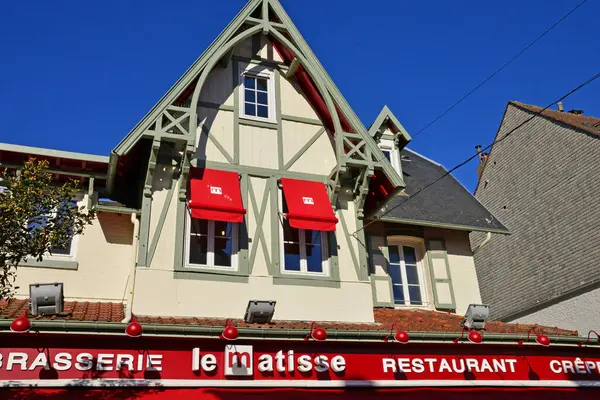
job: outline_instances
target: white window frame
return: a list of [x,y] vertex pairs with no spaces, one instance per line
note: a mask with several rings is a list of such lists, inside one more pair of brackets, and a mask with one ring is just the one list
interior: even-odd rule
[[321,232],[320,238],[321,240],[321,258],[322,272],[312,272],[308,271],[306,256],[305,229],[298,229],[299,233],[300,261],[300,271],[291,271],[285,269],[285,254],[284,239],[283,218],[286,218],[283,212],[283,191],[279,189],[278,203],[279,227],[280,249],[280,270],[282,274],[312,276],[321,276],[326,277],[330,276],[328,238],[328,232]]
[[191,233],[191,220],[192,220],[190,207],[186,206],[185,227],[185,242],[184,247],[185,261],[184,266],[190,268],[205,269],[227,271],[238,271],[239,267],[238,257],[239,249],[239,223],[232,223],[232,245],[231,266],[218,266],[214,265],[214,253],[215,231],[215,221],[210,220],[206,220],[208,224],[207,245],[207,264],[193,264],[189,262],[189,258],[191,245],[190,241]]
[[[57,261],[62,260],[67,261],[71,261],[75,259],[77,254],[77,247],[80,235],[76,234],[72,236],[71,241],[70,250],[68,254],[54,254],[49,252],[43,255],[43,260],[53,260]],[[82,201],[75,199],[71,200],[75,203],[76,207],[81,207]],[[31,258],[31,260],[35,260],[35,258]]]
[[388,140],[382,139],[379,144],[379,148],[384,152],[390,152],[390,162],[391,164],[399,175],[401,170],[400,165],[400,151],[396,147],[393,140]]
[[[402,286],[404,297],[404,304],[397,303],[394,297],[393,289],[390,295],[396,308],[404,308],[408,307],[417,308],[432,308],[433,306],[429,300],[429,293],[427,289],[426,281],[428,277],[425,272],[424,267],[424,258],[425,254],[424,247],[424,241],[418,238],[402,237],[387,237],[388,245],[388,255],[389,253],[389,246],[398,246],[400,261],[400,272],[403,284]],[[411,304],[405,263],[404,262],[404,255],[402,247],[412,247],[415,251],[417,269],[417,273],[419,281],[419,287],[421,295],[421,304]],[[392,268],[392,264],[388,261],[388,268]],[[391,277],[389,270],[387,274]],[[393,280],[392,285],[394,284]]]
[[[274,71],[266,66],[257,64],[240,62],[238,65],[238,76],[241,78],[238,86],[239,100],[239,116],[240,118],[271,123],[277,123],[276,115],[275,80]],[[247,76],[255,77],[267,79],[268,101],[268,118],[250,115],[245,115],[245,95],[244,76]]]

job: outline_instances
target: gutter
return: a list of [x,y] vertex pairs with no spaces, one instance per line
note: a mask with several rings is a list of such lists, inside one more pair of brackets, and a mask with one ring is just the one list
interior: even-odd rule
[[132,318],[132,313],[134,294],[136,273],[137,271],[137,257],[139,237],[139,221],[135,212],[131,213],[131,221],[133,225],[133,230],[131,264],[131,271],[130,273],[131,279],[128,285],[127,300],[125,312],[125,318],[120,322],[125,323],[129,323]]
[[[38,333],[89,334],[102,334],[123,335],[127,325],[123,323],[44,320],[32,320],[33,328]],[[218,338],[225,326],[150,324],[142,323],[144,336],[163,336],[198,338]],[[286,340],[304,340],[309,331],[308,329],[287,329],[238,327],[239,334],[241,339]],[[341,330],[327,329],[327,340],[340,341],[381,342],[383,338],[389,335],[389,331]],[[460,332],[409,332],[411,343],[417,342],[430,343],[436,342],[449,343],[460,336]],[[484,334],[484,343],[495,344],[517,345],[517,341],[523,340],[524,344],[538,346],[533,338],[528,339],[527,335],[519,334]],[[576,347],[586,338],[576,336],[550,336],[551,344]],[[0,321],[0,332],[9,331],[12,320],[4,319]],[[600,345],[590,342],[586,347],[600,347]]]

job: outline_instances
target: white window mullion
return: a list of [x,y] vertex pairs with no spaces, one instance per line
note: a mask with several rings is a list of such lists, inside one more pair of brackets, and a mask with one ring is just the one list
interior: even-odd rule
[[213,267],[214,265],[214,252],[215,230],[215,224],[213,220],[209,220],[207,230],[208,228],[207,237],[207,265]]
[[300,262],[300,267],[301,271],[305,273],[308,272],[307,265],[307,257],[305,236],[304,229],[298,229],[299,235],[299,240]]
[[320,233],[321,243],[322,268],[323,274],[328,275],[329,273],[328,266],[329,268],[328,261],[328,252],[329,254],[328,247],[327,232],[322,232]]
[[400,271],[402,279],[403,285],[402,285],[404,297],[405,305],[410,305],[410,297],[408,287],[408,281],[407,277],[405,261],[404,256],[404,250],[402,245],[398,246],[400,261]]

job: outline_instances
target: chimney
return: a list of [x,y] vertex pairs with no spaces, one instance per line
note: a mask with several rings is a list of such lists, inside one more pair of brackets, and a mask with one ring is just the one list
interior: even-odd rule
[[477,151],[480,163],[477,166],[477,171],[478,181],[481,177],[481,175],[486,162],[488,157],[488,153],[483,153],[482,150],[482,146],[480,145],[475,146],[475,147]]
[[559,113],[560,112],[564,112],[564,107],[562,102],[558,102],[557,104],[558,108]]
[[483,162],[482,147],[481,145],[476,145],[475,147],[477,151],[480,163]]

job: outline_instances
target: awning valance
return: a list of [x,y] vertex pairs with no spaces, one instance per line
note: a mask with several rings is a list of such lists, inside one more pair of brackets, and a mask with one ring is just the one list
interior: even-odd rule
[[220,221],[242,223],[246,211],[243,207],[241,195],[239,178],[236,172],[223,171],[210,169],[204,169],[190,180],[190,195],[189,206],[191,210],[192,218]]
[[326,231],[335,231],[338,220],[335,216],[329,200],[325,184],[321,182],[308,181],[282,178],[281,181],[284,194],[288,209],[287,216],[290,226],[294,228],[311,230]]

